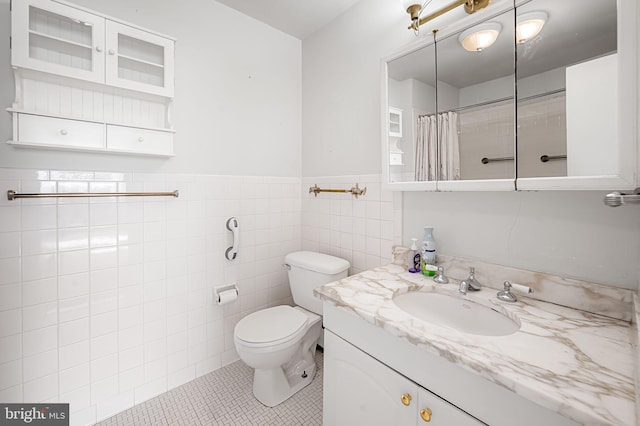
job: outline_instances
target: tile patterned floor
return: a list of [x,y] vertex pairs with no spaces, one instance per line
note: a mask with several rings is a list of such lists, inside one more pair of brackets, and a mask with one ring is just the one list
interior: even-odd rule
[[253,370],[241,361],[238,361],[124,411],[97,424],[101,426],[165,426],[182,425],[186,426],[199,425],[205,426],[214,425],[269,425],[280,426],[309,425],[322,425],[323,352],[317,351],[316,356],[317,370],[315,379],[309,385],[281,404],[272,408],[266,407],[257,401],[252,393]]

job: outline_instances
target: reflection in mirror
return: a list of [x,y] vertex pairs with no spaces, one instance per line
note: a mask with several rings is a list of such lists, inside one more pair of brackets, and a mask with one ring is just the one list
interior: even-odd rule
[[[517,45],[517,77],[518,99],[517,112],[518,178],[541,177],[615,175],[619,171],[617,143],[617,19],[616,0],[533,0],[516,8],[516,21],[519,27]],[[526,33],[526,28],[533,28],[536,20],[544,23],[538,34]]]
[[[431,44],[418,50],[389,62],[388,67],[389,141],[389,176],[391,182],[400,182],[434,180],[421,175],[416,177],[416,143],[418,132],[418,116],[436,113],[435,45]],[[399,126],[394,122],[400,120]]]
[[515,179],[514,94],[515,86],[514,63],[514,14],[511,10],[465,30],[437,41],[437,74],[438,112],[430,117],[438,128],[438,180]]

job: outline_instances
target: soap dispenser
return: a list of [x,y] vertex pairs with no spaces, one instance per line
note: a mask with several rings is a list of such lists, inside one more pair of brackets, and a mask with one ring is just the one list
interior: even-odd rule
[[409,254],[408,263],[408,272],[413,273],[421,272],[421,255],[417,247],[417,238],[411,238],[412,242]]

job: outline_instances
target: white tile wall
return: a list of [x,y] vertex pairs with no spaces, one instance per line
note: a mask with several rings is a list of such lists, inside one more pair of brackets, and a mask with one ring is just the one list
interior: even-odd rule
[[[352,176],[322,177],[302,178],[302,249],[322,252],[343,258],[351,262],[350,275],[389,263],[391,259],[391,246],[402,243],[402,193],[383,190],[380,175],[357,175]],[[357,182],[360,188],[367,188],[366,194],[356,199],[353,195],[346,193],[319,193],[317,197],[309,192],[309,188],[315,185],[325,189],[351,189]]]
[[[246,177],[0,169],[0,194],[10,189],[24,192],[151,191],[180,190],[180,198],[104,198],[0,200],[0,401],[71,402],[73,424],[94,422],[238,359],[233,344],[233,327],[240,318],[258,309],[291,301],[286,272],[281,266],[286,253],[301,249],[301,187],[299,178]],[[360,266],[366,265],[367,254],[379,261],[383,242],[383,222],[393,209],[373,203],[358,216],[364,238],[368,219],[377,249],[369,254],[362,250]],[[233,263],[223,258],[231,236],[224,224],[229,216],[237,216],[241,225],[239,258]],[[211,288],[236,282],[240,290],[239,302],[220,307],[212,301]],[[326,217],[334,221],[332,240],[340,246],[342,226],[350,237],[350,201],[345,204],[344,216]]]

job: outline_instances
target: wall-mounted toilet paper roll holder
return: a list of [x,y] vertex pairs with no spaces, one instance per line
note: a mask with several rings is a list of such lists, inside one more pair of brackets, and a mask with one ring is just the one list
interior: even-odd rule
[[239,290],[236,284],[227,285],[213,288],[213,298],[216,303],[221,304],[228,303],[228,297],[222,295],[223,293],[227,295],[231,294],[232,297],[234,292],[235,294],[234,300],[238,296]]

